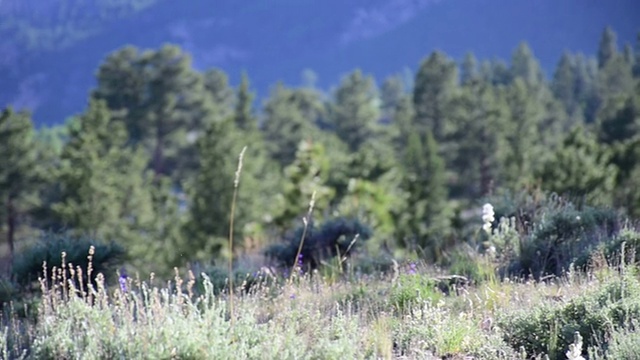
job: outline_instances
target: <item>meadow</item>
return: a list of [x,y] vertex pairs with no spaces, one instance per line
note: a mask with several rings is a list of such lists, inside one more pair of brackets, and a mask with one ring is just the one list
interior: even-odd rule
[[[640,281],[635,252],[640,236],[627,222],[608,238],[602,238],[602,227],[590,223],[589,209],[582,209],[579,216],[569,204],[558,207],[553,215],[549,201],[539,213],[537,233],[519,231],[512,221],[496,221],[486,207],[479,234],[488,234],[489,251],[479,252],[470,247],[460,250],[449,268],[441,268],[419,261],[380,261],[376,265],[364,254],[332,259],[319,268],[307,269],[303,256],[291,270],[266,266],[251,273],[236,276],[233,283],[234,293],[228,294],[228,274],[182,273],[176,268],[175,279],[167,282],[155,279],[153,274],[144,278],[119,276],[108,284],[106,275],[93,269],[94,246],[89,249],[87,269],[69,263],[64,252],[59,266],[44,265],[42,273],[49,276],[38,280],[40,296],[25,309],[26,303],[5,306],[0,344],[0,358],[5,359],[548,359],[636,359],[640,351],[640,336],[635,331],[640,314]],[[518,256],[521,265],[531,244],[542,240],[534,235],[549,228],[561,216],[572,216],[582,230],[572,233],[566,223],[562,229],[573,236],[567,243],[576,243],[600,233],[596,246],[581,244],[573,249],[589,249],[588,260],[573,255],[570,265],[556,275],[536,276],[516,276],[508,256]],[[555,247],[565,253],[571,252],[555,242]],[[539,250],[533,260],[544,258]]]

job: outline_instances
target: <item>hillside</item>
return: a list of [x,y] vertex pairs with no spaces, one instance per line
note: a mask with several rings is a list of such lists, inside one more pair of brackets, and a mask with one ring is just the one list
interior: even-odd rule
[[269,2],[249,0],[238,3],[230,0],[181,2],[169,0],[102,0],[94,2],[75,0],[48,1],[46,6],[36,0],[6,0],[0,3],[0,36],[6,40],[0,43],[0,103],[30,108],[38,125],[61,123],[66,117],[80,111],[85,104],[87,91],[93,86],[95,69],[107,54],[126,44],[155,48],[166,42],[177,43],[191,53],[197,68],[219,67],[230,74],[232,83],[238,83],[240,71],[247,70],[254,87],[263,96],[278,79],[293,84],[300,83],[303,70],[312,69],[318,76],[318,85],[326,89],[336,84],[341,75],[358,67],[374,75],[379,83],[386,76],[406,68],[415,69],[422,58],[437,48],[458,59],[471,50],[480,58],[507,58],[520,41],[528,41],[547,73],[551,72],[564,49],[593,54],[597,45],[594,41],[606,25],[611,25],[618,35],[620,44],[634,43],[640,17],[634,0],[619,0],[603,2],[577,0],[558,2],[551,0],[530,1],[496,0],[358,0],[344,1],[274,0]]

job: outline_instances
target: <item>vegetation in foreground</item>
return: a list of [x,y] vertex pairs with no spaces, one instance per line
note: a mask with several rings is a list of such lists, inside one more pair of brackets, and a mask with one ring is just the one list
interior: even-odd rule
[[[312,269],[303,255],[289,273],[266,267],[235,279],[233,293],[229,295],[225,272],[177,273],[171,282],[127,277],[125,273],[112,281],[94,269],[95,248],[90,245],[87,268],[70,263],[64,251],[58,266],[44,265],[39,283],[41,295],[35,304],[37,311],[22,311],[14,306],[4,311],[0,347],[2,359],[77,359],[213,359],[567,359],[635,359],[640,350],[640,340],[635,331],[640,314],[640,276],[636,254],[640,234],[626,224],[593,247],[580,242],[602,233],[607,224],[597,214],[598,209],[574,209],[570,203],[551,212],[553,202],[547,204],[530,232],[519,230],[504,216],[499,222],[491,204],[484,207],[482,228],[478,235],[487,251],[460,248],[449,269],[465,276],[453,276],[425,263],[408,262],[401,265],[391,259],[389,272],[370,264],[370,258],[337,256]],[[550,261],[558,254],[546,256],[544,277],[514,275],[515,264],[526,263],[529,247],[538,247],[537,260],[542,261],[545,240],[555,238],[556,249],[574,260],[557,275],[552,274],[562,263]],[[567,243],[577,243],[589,254],[571,253]],[[563,238],[550,235],[551,228],[562,229]],[[572,228],[569,215],[582,222]]]

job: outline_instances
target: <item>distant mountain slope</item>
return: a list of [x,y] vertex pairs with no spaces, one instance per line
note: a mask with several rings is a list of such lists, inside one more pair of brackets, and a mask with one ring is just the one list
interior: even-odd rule
[[548,73],[552,70],[564,49],[594,54],[601,31],[609,24],[618,33],[620,42],[634,42],[636,32],[640,30],[640,7],[636,0],[536,0],[268,0],[191,0],[185,3],[174,0],[47,0],[5,0],[0,3],[0,76],[0,106],[9,103],[34,109],[37,124],[60,123],[66,117],[83,109],[97,66],[108,53],[126,44],[144,47],[157,47],[166,42],[178,43],[194,55],[194,63],[198,68],[219,67],[230,73],[232,82],[236,83],[242,70],[248,71],[252,84],[264,96],[270,86],[279,79],[291,84],[299,83],[301,71],[309,67],[319,75],[319,86],[326,88],[336,84],[341,75],[357,67],[374,74],[378,80],[405,67],[415,69],[422,57],[437,48],[459,59],[466,51],[472,51],[480,58],[502,57],[506,59],[521,40],[528,41]]

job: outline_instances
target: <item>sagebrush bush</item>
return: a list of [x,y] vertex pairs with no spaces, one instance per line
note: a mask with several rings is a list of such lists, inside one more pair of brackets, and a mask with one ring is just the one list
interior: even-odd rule
[[560,275],[574,265],[584,268],[590,257],[603,247],[617,246],[614,241],[621,229],[622,220],[617,212],[609,208],[593,207],[582,204],[577,204],[556,195],[539,192],[528,192],[512,193],[506,192],[486,199],[493,202],[495,213],[492,234],[488,242],[497,255],[503,273],[512,276],[532,276],[539,278],[549,275]]
[[[123,247],[113,242],[108,243],[99,241],[85,236],[75,236],[65,233],[44,233],[34,245],[16,254],[12,274],[17,283],[23,286],[36,283],[39,277],[49,278],[54,267],[60,268],[63,263],[61,253],[65,253],[64,261],[68,264],[86,269],[91,260],[93,269],[96,273],[100,272],[110,275],[115,274],[115,268],[123,263],[125,256],[125,251]],[[90,261],[87,256],[91,247],[96,251]],[[49,274],[43,274],[43,265],[45,261]]]
[[628,323],[626,326],[618,328],[611,333],[608,343],[608,347],[606,352],[606,356],[595,356],[594,359],[600,358],[622,360],[633,360],[638,359],[640,352],[640,332],[638,332],[638,320],[635,320]]
[[511,265],[511,274],[532,275],[538,277],[551,274],[558,275],[569,270],[570,265],[580,259],[590,255],[600,244],[610,242],[617,233],[619,221],[618,216],[615,212],[609,209],[594,208],[588,207],[578,209],[569,204],[567,206],[545,214],[522,239],[520,244],[519,255]]
[[632,320],[640,317],[640,282],[632,268],[628,267],[625,274],[611,280],[600,288],[574,298],[567,302],[545,303],[530,309],[524,309],[502,316],[499,321],[499,326],[505,330],[504,335],[504,340],[515,349],[522,347],[530,354],[547,354],[551,359],[564,360],[565,351],[573,341],[575,332],[579,332],[583,338],[585,346],[584,352],[585,356],[589,348],[602,347],[607,347],[609,343],[608,334]]
[[[337,218],[328,221],[317,228],[312,221],[307,225],[306,234],[304,226],[299,227],[284,239],[284,243],[274,244],[266,249],[265,254],[283,266],[292,266],[296,261],[296,257],[301,241],[303,241],[301,252],[302,258],[302,268],[309,269],[317,269],[325,259],[337,257],[348,257],[364,242],[370,239],[373,233],[372,229],[356,219]],[[305,232],[304,240],[302,237]]]

